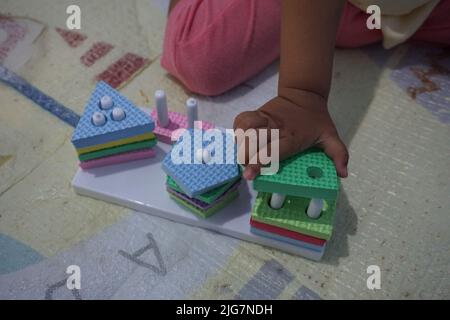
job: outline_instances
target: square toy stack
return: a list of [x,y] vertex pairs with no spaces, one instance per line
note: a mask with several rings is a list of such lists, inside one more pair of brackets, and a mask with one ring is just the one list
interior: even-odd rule
[[292,244],[315,252],[322,256],[327,242],[331,238],[335,214],[336,203],[339,187],[339,182],[333,162],[321,151],[316,149],[311,149],[281,162],[278,173],[271,175],[261,175],[254,180],[253,187],[258,193],[251,215],[251,232],[256,234]]
[[80,162],[80,168],[86,169],[152,157],[156,154],[153,149],[157,141],[153,132],[155,126],[154,122],[150,116],[138,108],[124,96],[104,82],[99,81],[72,136],[72,142],[76,149]]
[[[162,167],[167,175],[167,190],[171,198],[185,208],[203,218],[207,218],[227,205],[238,196],[238,188],[241,176],[241,172],[236,160],[236,146],[232,135],[224,133],[217,129],[210,129],[207,134],[211,135],[211,131],[214,131],[215,141],[208,140],[202,141],[206,131],[199,129],[190,129],[185,131],[174,145],[171,152],[167,154],[163,161]],[[220,139],[224,143],[217,143]]]

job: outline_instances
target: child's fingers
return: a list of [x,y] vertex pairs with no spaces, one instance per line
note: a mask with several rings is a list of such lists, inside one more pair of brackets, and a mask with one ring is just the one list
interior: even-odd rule
[[[277,171],[279,162],[293,155],[302,150],[296,150],[295,144],[290,137],[282,137],[281,139],[271,142],[262,147],[250,159],[244,170],[244,178],[248,180],[252,180],[256,178],[261,172],[261,168],[264,166],[270,166],[272,170]],[[270,160],[270,163],[267,163],[267,160]]]
[[241,129],[245,131],[249,129],[256,129],[260,128],[267,127],[268,122],[266,118],[262,117],[258,111],[248,111],[240,113],[236,118],[235,118],[233,126],[234,130]]
[[243,164],[247,164],[252,157],[257,153],[259,145],[258,144],[259,135],[258,130],[267,127],[267,119],[261,116],[259,112],[255,111],[248,111],[242,113],[237,116],[234,122],[234,126],[236,141],[238,148],[238,159],[239,163]]
[[334,135],[329,137],[321,142],[320,146],[323,150],[333,161],[336,167],[336,170],[339,177],[344,178],[348,176],[348,172],[347,167],[349,159],[349,154],[347,149],[345,145],[342,141],[337,135]]
[[250,143],[248,138],[241,138],[243,139],[238,138],[238,140],[242,140],[237,142],[237,155],[238,163],[243,164],[245,165],[249,163],[250,159],[256,154],[258,150],[257,147],[258,147],[256,143]]
[[[238,162],[245,165],[249,164],[251,159],[258,153],[260,148],[264,148],[270,141],[270,136],[263,135],[260,136],[260,132],[261,128],[259,128],[250,133],[247,130],[247,134],[244,138],[237,136],[237,142]],[[266,136],[268,139],[263,138]],[[263,129],[267,130],[266,128]]]
[[247,180],[254,180],[260,173],[260,166],[258,165],[247,165],[244,170],[243,177]]

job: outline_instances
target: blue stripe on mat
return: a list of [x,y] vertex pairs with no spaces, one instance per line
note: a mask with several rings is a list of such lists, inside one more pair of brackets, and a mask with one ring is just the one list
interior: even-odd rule
[[75,128],[81,116],[44,93],[32,85],[24,79],[0,64],[0,80],[37,104],[60,119]]
[[265,262],[263,266],[259,270],[244,286],[236,296],[235,298],[241,300],[275,299],[281,294],[286,287],[294,278],[294,276],[276,260],[272,259]]

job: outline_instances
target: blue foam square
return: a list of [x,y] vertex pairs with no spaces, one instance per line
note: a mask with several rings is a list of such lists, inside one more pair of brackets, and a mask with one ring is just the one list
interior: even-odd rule
[[[205,131],[198,129],[189,129],[183,134],[174,145],[171,152],[168,153],[164,159],[162,165],[163,170],[174,180],[184,193],[191,197],[197,196],[213,189],[221,185],[234,180],[240,176],[240,171],[237,162],[237,149],[233,135],[222,132],[217,129],[212,129]],[[222,163],[201,163],[203,162],[194,163],[197,150],[209,147],[214,150],[217,144],[212,145],[215,140],[211,138],[211,132],[214,132],[218,139],[220,136],[223,142],[222,147]],[[190,154],[186,156],[187,161],[183,163],[174,163],[172,157],[172,153],[178,151],[186,139],[192,139],[189,148]],[[220,153],[215,159],[220,159]]]
[[[87,104],[84,112],[74,131],[72,138],[73,145],[77,148],[81,148],[118,140],[153,131],[155,124],[151,116],[138,108],[129,100],[114,89],[104,82],[98,82],[95,89],[90,98]],[[112,119],[112,108],[107,110],[102,110],[99,105],[99,101],[104,96],[110,96],[114,103],[114,107],[119,107],[123,109],[126,115],[124,119],[120,121],[116,121]],[[103,113],[106,117],[106,123],[101,126],[95,126],[92,122],[92,116],[96,111]]]

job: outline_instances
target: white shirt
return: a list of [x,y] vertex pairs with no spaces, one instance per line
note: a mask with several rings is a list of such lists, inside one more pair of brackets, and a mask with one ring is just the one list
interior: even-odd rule
[[391,48],[405,41],[415,33],[425,21],[439,2],[439,0],[348,0],[353,4],[365,12],[370,5],[376,5],[380,7],[381,15],[381,30],[383,34],[383,46],[386,48]]

